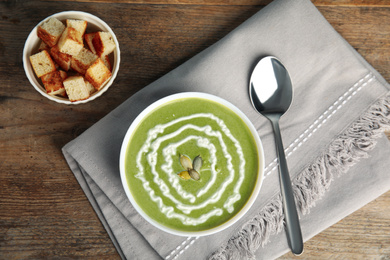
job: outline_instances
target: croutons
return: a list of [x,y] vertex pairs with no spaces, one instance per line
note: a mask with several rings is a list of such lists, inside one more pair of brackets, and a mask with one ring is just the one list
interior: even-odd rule
[[44,50],[48,51],[49,53],[50,51],[50,46],[48,45],[43,41],[42,40],[38,49],[38,52],[40,52]]
[[[67,73],[65,71],[59,70],[60,74],[61,77],[63,81],[68,77]],[[65,90],[62,94],[58,94],[63,97],[67,97],[67,94]]]
[[63,71],[53,71],[55,72],[48,73],[41,77],[41,79],[43,83],[47,93],[51,95],[62,95],[65,93],[65,89],[63,83],[63,81],[66,77],[66,73]]
[[103,57],[101,57],[101,58],[106,66],[110,71],[112,71],[112,67],[111,63],[109,59],[109,56],[107,55]]
[[86,30],[87,26],[87,21],[82,20],[68,19],[67,18],[66,23],[67,27],[71,27],[77,30],[81,36],[83,36]]
[[71,61],[71,56],[68,54],[61,52],[60,51],[57,44],[50,49],[50,54],[53,59],[63,70],[67,71],[70,69]]
[[85,84],[90,94],[90,95],[96,92],[96,90],[90,82],[86,80],[84,80],[85,82]]
[[84,79],[82,76],[70,76],[63,81],[63,84],[65,88],[67,94],[70,101],[73,102],[87,99],[90,95],[88,90],[85,84]]
[[[96,51],[93,43],[93,39],[97,33],[96,32],[94,33],[89,33],[84,35],[85,42],[86,42],[89,49],[92,53],[96,54]],[[111,71],[112,71],[112,68],[110,60],[108,55],[102,55],[104,56],[100,56],[100,57],[103,61],[107,68]]]
[[91,83],[97,91],[98,90],[104,85],[104,83],[108,81],[112,74],[111,73],[109,69],[105,66],[103,61],[99,58],[87,69],[85,76],[85,79]]
[[49,54],[46,50],[44,50],[36,54],[30,56],[30,61],[36,75],[39,78],[46,74],[53,72],[56,70],[55,64]]
[[[111,71],[112,67],[108,55],[115,50],[115,44],[111,36],[108,32],[99,32],[85,33],[87,28],[87,22],[82,20],[66,19],[66,28],[61,21],[48,19],[40,26],[42,35],[43,29],[48,30],[53,34],[55,27],[59,32],[61,28],[61,34],[56,33],[57,39],[49,44],[47,39],[52,39],[49,37],[42,37],[42,41],[38,53],[30,56],[31,63],[38,78],[40,78],[48,94],[65,97],[72,102],[88,99],[92,94],[101,89],[104,85],[112,76]],[[84,47],[83,37],[87,45]],[[73,75],[68,77],[67,71]],[[63,26],[58,25],[59,21]]]
[[103,57],[111,53],[115,48],[115,43],[110,34],[111,33],[105,32],[97,32],[93,38],[92,42],[95,49],[96,53],[99,57]]
[[58,45],[59,51],[70,55],[76,55],[80,52],[83,47],[83,43],[81,34],[75,29],[71,27],[67,27],[64,31],[60,38],[58,42]]
[[71,61],[71,65],[72,69],[73,69],[81,74],[85,74],[90,65],[95,61],[98,57],[90,51],[84,48],[82,48],[82,49],[76,56],[72,56]]
[[62,22],[55,18],[50,18],[42,23],[42,24],[38,26],[37,34],[39,38],[40,38],[50,47],[54,46],[58,41],[60,37],[65,29],[65,25]]
[[85,42],[87,43],[88,47],[91,51],[92,53],[96,54],[96,51],[93,45],[93,39],[96,34],[96,32],[92,33],[89,33],[84,35]]

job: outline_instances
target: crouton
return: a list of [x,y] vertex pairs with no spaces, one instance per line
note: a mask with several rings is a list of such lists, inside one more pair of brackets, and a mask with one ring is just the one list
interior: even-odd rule
[[50,46],[48,45],[43,41],[42,40],[38,49],[38,52],[40,52],[44,50],[48,51],[49,53],[50,51]]
[[70,101],[73,102],[87,99],[90,95],[88,90],[85,84],[84,79],[82,76],[70,76],[63,81],[63,84],[65,88],[67,94]]
[[100,58],[103,60],[103,61],[106,67],[112,72],[112,67],[111,63],[109,59],[109,56],[107,55],[103,57]]
[[30,59],[31,64],[37,77],[39,78],[46,74],[50,73],[56,70],[55,64],[49,54],[46,50],[41,51],[41,52],[34,54],[29,57]]
[[85,74],[90,65],[95,61],[98,57],[90,51],[85,48],[82,48],[80,52],[75,56],[72,56],[71,61],[71,68],[80,73],[81,74]]
[[63,83],[63,76],[62,76],[60,71],[53,71],[55,72],[48,73],[41,77],[42,82],[45,88],[47,93],[51,95],[62,95],[65,93],[65,89]]
[[59,51],[74,56],[72,55],[77,55],[83,47],[83,43],[81,34],[75,29],[71,27],[67,27],[64,31],[60,38],[58,42],[58,45]]
[[90,95],[96,92],[96,90],[90,82],[86,80],[84,80],[85,82],[85,84],[88,90]]
[[[62,78],[62,82],[63,81],[68,77],[67,72],[60,70],[59,70],[61,78]],[[59,94],[62,96],[66,98],[68,98],[65,90],[62,94]]]
[[96,51],[93,45],[93,39],[96,33],[96,32],[92,33],[89,33],[84,35],[84,38],[87,45],[89,49],[92,53],[96,54]]
[[67,27],[71,27],[75,29],[79,32],[81,36],[83,36],[86,30],[87,26],[87,21],[82,20],[68,19],[67,18],[66,23]]
[[115,43],[110,33],[106,32],[97,32],[93,38],[92,42],[95,49],[96,53],[99,57],[103,57],[109,54],[114,51],[115,47]]
[[99,58],[87,69],[85,76],[85,79],[89,81],[95,88],[97,90],[99,90],[110,78],[112,74],[111,73],[109,69],[105,66],[103,61]]
[[50,52],[51,56],[56,63],[64,70],[67,71],[70,69],[71,61],[71,56],[65,53],[59,51],[59,48],[57,44],[50,49]]
[[61,80],[65,80],[68,76],[66,72],[61,70],[59,70],[61,78],[63,79]]
[[57,19],[52,17],[45,21],[40,25],[38,26],[37,33],[38,37],[42,39],[45,43],[51,47],[55,45],[57,43],[65,29],[65,25],[60,21]]

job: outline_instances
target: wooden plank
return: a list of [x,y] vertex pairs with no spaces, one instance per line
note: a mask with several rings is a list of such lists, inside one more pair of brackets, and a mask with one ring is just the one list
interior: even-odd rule
[[[142,4],[143,5],[197,5],[238,6],[246,5],[251,6],[263,6],[269,4],[272,0],[211,0],[166,0],[168,1],[160,0],[109,0],[111,1],[103,0],[75,0],[79,2],[102,3],[110,2],[113,3]],[[340,6],[357,7],[355,6],[364,7],[374,6],[377,7],[390,7],[390,2],[387,0],[312,0],[313,4],[317,6]],[[61,2],[64,0],[56,0]],[[74,1],[70,0],[65,0],[68,1]]]
[[345,40],[353,47],[389,82],[390,78],[390,8],[372,7],[324,7],[320,6],[319,10],[333,27],[338,31]]

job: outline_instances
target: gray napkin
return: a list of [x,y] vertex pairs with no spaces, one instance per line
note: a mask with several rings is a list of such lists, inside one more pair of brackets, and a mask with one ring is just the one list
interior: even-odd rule
[[[388,158],[390,154],[390,146],[383,134],[383,130],[390,127],[390,106],[389,85],[327,22],[309,0],[277,0],[268,5],[218,42],[137,93],[77,138],[62,148],[65,158],[102,222],[121,256],[128,259],[236,259],[252,257],[268,259],[277,257],[288,250],[283,228],[283,216],[281,207],[276,155],[272,130],[269,122],[252,108],[248,93],[248,80],[256,63],[262,56],[271,55],[278,57],[288,69],[294,86],[294,99],[291,108],[281,119],[281,129],[291,176],[302,222],[302,230],[305,241],[388,190],[390,185]],[[189,91],[205,92],[219,96],[231,102],[244,112],[257,129],[265,150],[265,177],[259,197],[248,213],[235,225],[217,234],[204,237],[178,237],[158,230],[143,219],[130,204],[122,188],[119,170],[119,156],[121,144],[127,129],[138,114],[151,103],[170,94]]]

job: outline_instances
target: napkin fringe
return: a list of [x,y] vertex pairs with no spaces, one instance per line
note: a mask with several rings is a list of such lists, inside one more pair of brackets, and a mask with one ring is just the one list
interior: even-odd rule
[[[310,165],[299,174],[293,181],[294,194],[297,207],[301,214],[308,214],[311,207],[315,206],[315,202],[325,194],[334,178],[346,172],[357,162],[369,156],[368,152],[374,148],[377,142],[376,139],[382,136],[383,132],[390,129],[390,94],[388,93],[369,108],[359,119],[355,121],[340,135],[334,139],[325,151]],[[249,221],[245,223],[241,230],[226,243],[217,251],[212,254],[208,259],[215,260],[242,259],[255,259],[255,253],[261,245],[262,247],[268,242],[271,235],[281,232],[284,228],[284,218],[281,197],[280,194],[275,197],[258,213]]]

